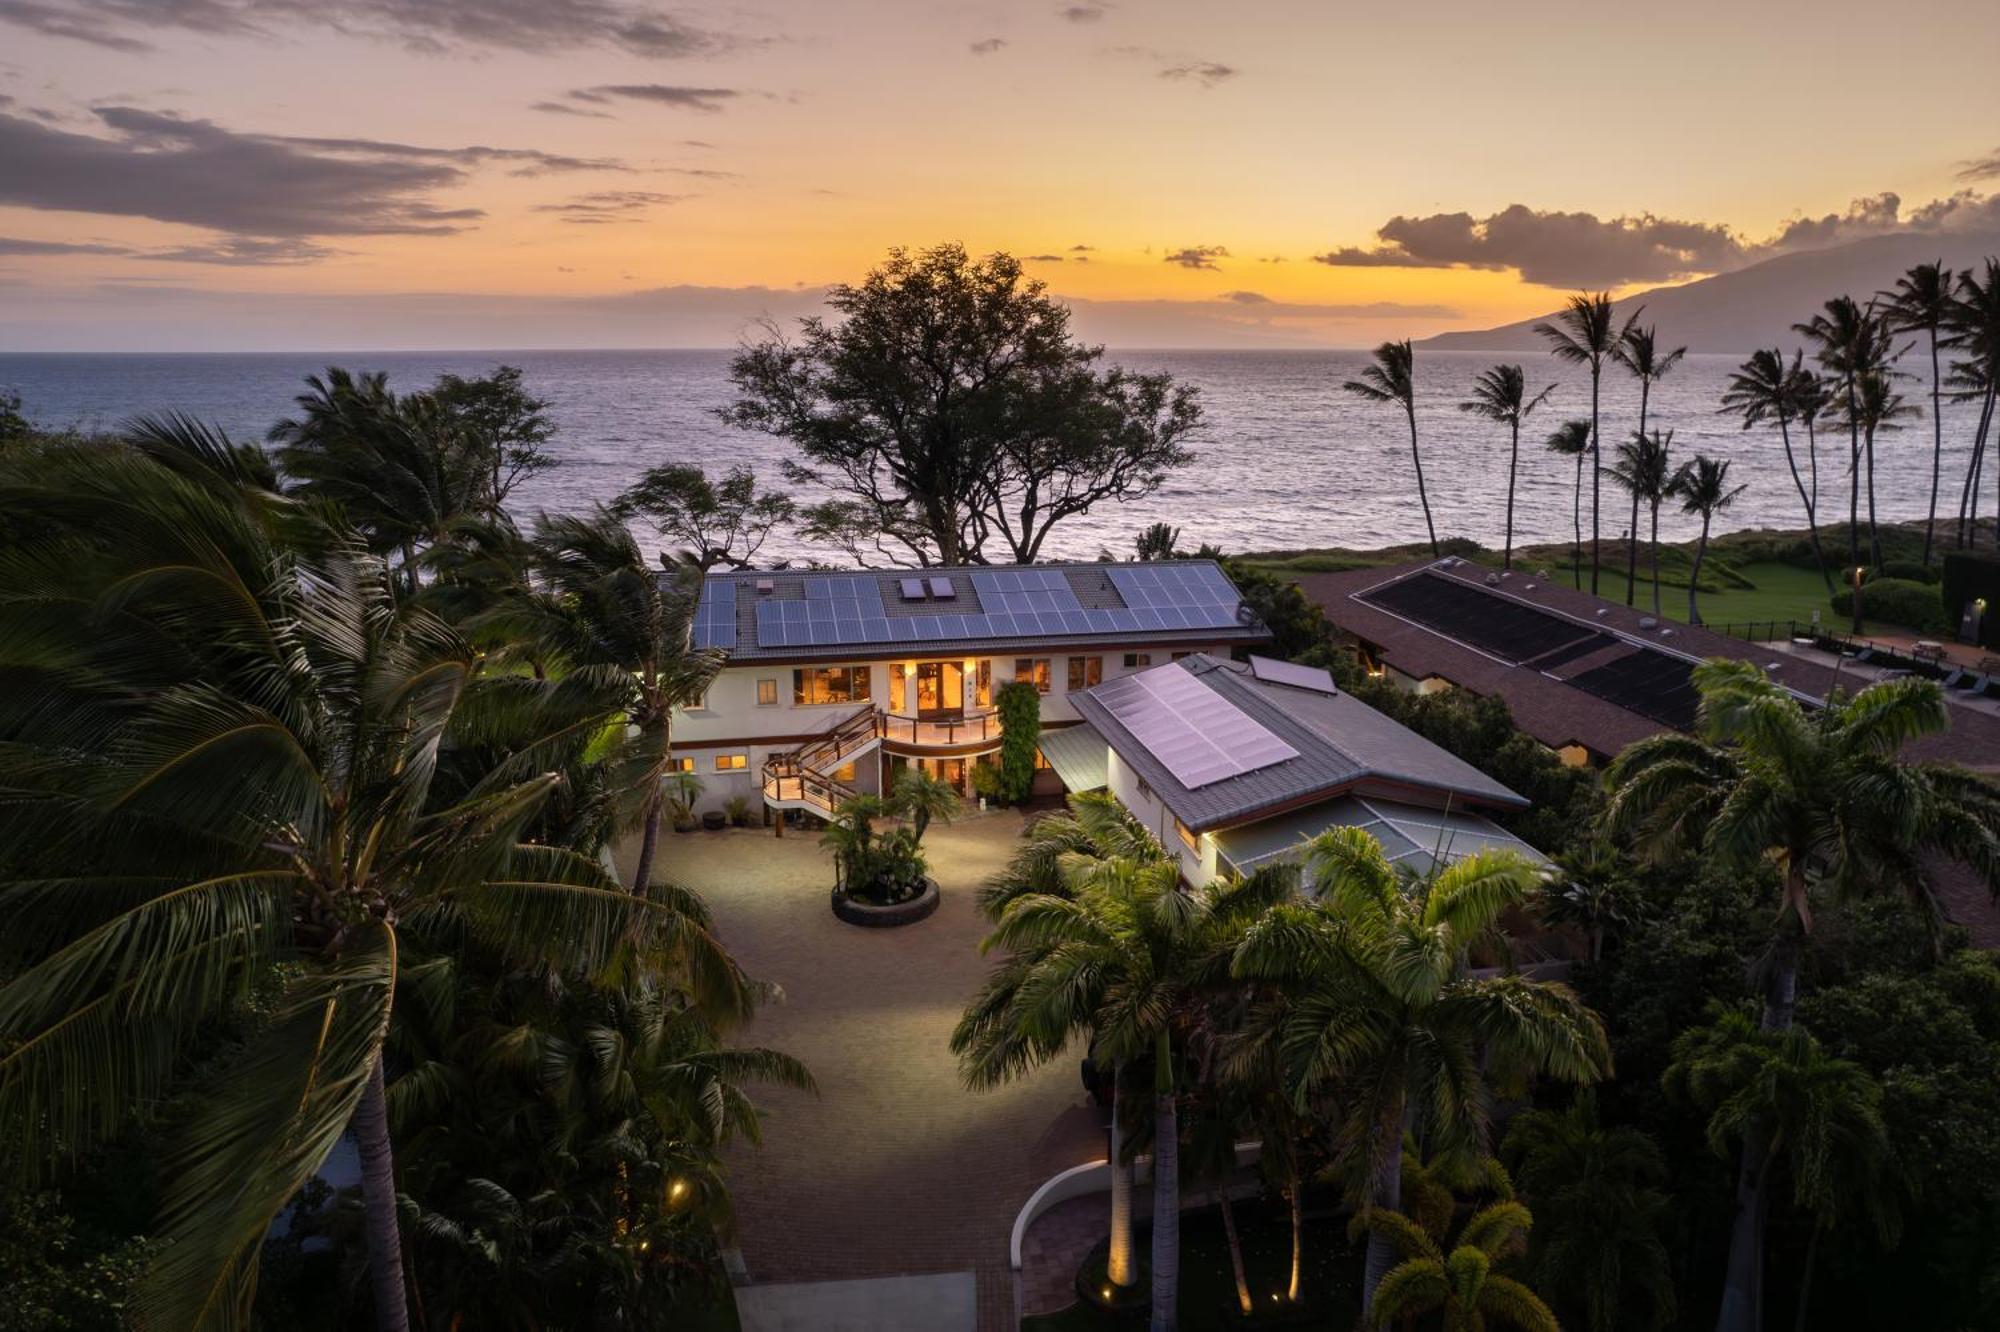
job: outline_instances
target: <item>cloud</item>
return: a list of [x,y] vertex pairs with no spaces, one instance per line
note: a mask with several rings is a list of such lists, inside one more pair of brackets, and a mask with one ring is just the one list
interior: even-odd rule
[[0,236],[0,257],[64,255],[123,255],[131,253],[128,247],[107,244],[55,242]]
[[1092,245],[1079,243],[1072,245],[1069,249],[1071,253],[1081,253],[1094,252],[1098,247]]
[[657,84],[629,84],[625,85],[604,85],[572,90],[566,95],[572,100],[601,105],[616,99],[640,101],[657,105],[708,113],[717,113],[743,94],[736,89]]
[[1065,256],[1058,254],[1037,254],[1025,257],[1027,262],[1043,262],[1060,263],[1065,262]]
[[1174,81],[1193,82],[1205,88],[1213,87],[1237,75],[1239,71],[1232,66],[1212,61],[1195,61],[1170,65],[1159,71],[1159,77]]
[[1961,162],[1957,174],[1959,179],[1971,181],[2000,177],[2000,147],[1988,154]]
[[174,31],[272,41],[290,36],[300,25],[315,24],[345,34],[397,41],[410,49],[432,54],[494,48],[533,52],[602,47],[649,59],[698,57],[761,43],[625,0],[309,0],[72,0],[64,5],[44,0],[0,0],[0,23],[124,53],[151,51],[153,33]]
[[1316,262],[1339,267],[1453,267],[1516,270],[1525,281],[1552,286],[1618,286],[1637,281],[1670,280],[1741,265],[1744,247],[1726,226],[1659,218],[1651,215],[1602,219],[1588,212],[1537,211],[1518,204],[1480,220],[1465,212],[1393,217],[1376,232],[1381,244],[1369,249],[1345,247],[1312,256]]
[[1008,45],[1007,40],[997,37],[990,37],[971,42],[967,48],[972,54],[981,56],[996,53]]
[[1164,256],[1164,262],[1191,269],[1215,270],[1220,266],[1214,261],[1219,258],[1230,257],[1230,251],[1224,246],[1194,246],[1171,251]]
[[580,224],[598,224],[639,221],[656,207],[678,203],[692,196],[648,191],[601,191],[584,194],[564,203],[537,205],[533,211],[556,214],[565,222]]
[[530,104],[529,109],[543,113],[602,119],[614,119],[610,112],[588,109],[554,101],[539,101]]
[[286,239],[273,240],[239,237],[224,238],[209,243],[150,249],[105,243],[71,243],[0,237],[0,257],[82,255],[129,258],[162,262],[214,264],[232,266],[264,266],[317,262],[340,252],[307,241]]
[[1271,303],[1270,298],[1254,291],[1239,290],[1222,293],[1219,299],[1247,305],[1262,305]]
[[1082,24],[1096,23],[1106,15],[1110,6],[1106,4],[1079,3],[1057,9],[1058,16],[1071,23]]

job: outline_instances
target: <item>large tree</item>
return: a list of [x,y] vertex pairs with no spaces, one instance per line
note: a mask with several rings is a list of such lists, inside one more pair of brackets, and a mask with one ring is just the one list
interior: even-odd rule
[[[1672,430],[1636,435],[1633,440],[1619,444],[1616,463],[1608,470],[1615,482],[1632,496],[1634,515],[1633,532],[1636,541],[1638,508],[1644,503],[1651,517],[1650,558],[1652,573],[1652,610],[1657,615],[1661,610],[1658,553],[1658,514],[1675,477],[1671,463]],[[1635,566],[1629,576],[1637,577]]]
[[731,365],[739,399],[720,414],[728,422],[790,440],[802,457],[785,465],[792,481],[831,490],[833,498],[807,510],[806,534],[845,545],[853,556],[927,565],[985,561],[987,541],[998,538],[1017,562],[1036,559],[1055,524],[1105,503],[1144,498],[1193,456],[1183,445],[1202,417],[1195,392],[1163,374],[1142,375],[1100,366],[1104,349],[1079,343],[1069,332],[1069,311],[1005,253],[976,260],[954,243],[915,253],[898,249],[858,285],[837,285],[827,298],[838,319],[806,318],[793,338],[774,328],[765,340],[742,350]]
[[[1799,471],[1791,442],[1790,425],[1800,419],[1810,428],[1821,404],[1803,402],[1805,386],[1802,353],[1796,353],[1789,369],[1780,349],[1759,349],[1730,376],[1719,412],[1738,415],[1745,431],[1768,420],[1777,423],[1788,464],[1804,508],[1811,546],[1829,596],[1834,592],[1833,581],[1821,547],[1815,500]],[[1816,453],[1813,468],[1816,488]]]
[[1676,472],[1670,486],[1670,493],[1681,499],[1683,512],[1701,517],[1702,525],[1689,578],[1689,623],[1698,625],[1702,623],[1698,607],[1699,580],[1704,562],[1714,517],[1731,506],[1748,485],[1729,486],[1728,479],[1731,462],[1699,454]]
[[[1872,302],[1865,308],[1846,295],[1827,301],[1821,311],[1793,328],[1815,346],[1814,356],[1828,378],[1835,399],[1843,408],[1840,419],[1847,425],[1850,436],[1850,500],[1848,566],[1859,564],[1860,496],[1866,461],[1863,455],[1862,432],[1867,414],[1862,407],[1863,384],[1869,377],[1885,371],[1893,357],[1893,338],[1887,323]],[[1871,551],[1873,562],[1880,564],[1879,548]]]
[[527,391],[521,369],[503,364],[488,375],[468,378],[449,373],[441,375],[423,395],[455,424],[458,443],[481,465],[485,480],[484,502],[490,513],[498,513],[520,482],[556,466],[559,459],[545,447],[555,436],[555,427],[546,414],[549,403]]
[[[1950,336],[1947,343],[1959,355],[1954,362],[1952,378],[1958,400],[1980,402],[1980,413],[1960,506],[1959,544],[1966,545],[1976,538],[1979,503],[1979,484],[1996,410],[1996,390],[2000,388],[2000,259],[1987,258],[1981,271],[1960,273],[1949,317]],[[1996,542],[2000,542],[2000,509],[1996,509]]]
[[1342,390],[1369,401],[1399,406],[1406,418],[1418,496],[1426,522],[1427,533],[1433,556],[1441,553],[1428,499],[1416,422],[1413,345],[1409,340],[1384,342],[1375,349],[1371,362],[1360,371],[1358,378],[1343,382]]
[[1938,350],[1952,309],[1955,274],[1937,262],[1914,265],[1896,283],[1892,291],[1880,293],[1893,328],[1898,332],[1921,333],[1927,338],[1931,367],[1931,387],[1933,434],[1932,474],[1922,561],[1929,565],[1933,553],[1937,505],[1941,480],[1943,381]]
[[[1638,424],[1634,439],[1646,438],[1651,388],[1669,373],[1686,356],[1686,346],[1663,351],[1658,347],[1655,327],[1628,326],[1613,351],[1613,358],[1638,380],[1641,390]],[[1634,605],[1636,592],[1637,521],[1640,496],[1634,492],[1631,525],[1628,539],[1628,606]]]
[[1591,455],[1592,424],[1590,420],[1579,418],[1566,421],[1548,436],[1545,442],[1545,449],[1560,456],[1574,458],[1572,572],[1574,585],[1580,590],[1582,586],[1581,569],[1582,548],[1581,527],[1581,487],[1584,465]]
[[1589,454],[1593,483],[1591,558],[1592,562],[1591,593],[1598,593],[1600,565],[1601,435],[1600,391],[1604,361],[1613,358],[1644,308],[1635,309],[1621,324],[1616,320],[1612,300],[1606,292],[1576,294],[1552,320],[1536,324],[1533,330],[1550,344],[1551,354],[1565,362],[1587,367],[1591,378],[1591,404]]
[[759,489],[754,471],[740,464],[713,480],[700,467],[689,464],[668,464],[649,469],[612,504],[621,519],[639,515],[651,521],[658,532],[678,547],[674,553],[661,552],[662,562],[680,561],[705,572],[721,564],[737,569],[750,567],[773,530],[794,517],[795,505],[785,493]]
[[1501,364],[1482,372],[1475,381],[1470,398],[1459,404],[1460,409],[1508,427],[1510,432],[1510,454],[1507,489],[1503,567],[1511,569],[1515,501],[1520,432],[1523,423],[1555,391],[1553,384],[1530,396],[1527,391],[1524,373],[1519,365]]

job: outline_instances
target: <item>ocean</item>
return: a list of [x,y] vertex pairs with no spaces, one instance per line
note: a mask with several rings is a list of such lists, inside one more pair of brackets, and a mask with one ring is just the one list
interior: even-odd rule
[[[257,438],[287,413],[304,376],[330,365],[386,372],[397,389],[420,388],[441,373],[482,374],[503,363],[522,367],[531,390],[550,401],[560,465],[517,491],[518,511],[573,509],[613,498],[649,466],[686,461],[716,470],[744,462],[777,486],[787,443],[724,425],[714,413],[732,400],[728,351],[522,351],[283,354],[0,354],[0,389],[20,394],[28,417],[45,426],[107,431],[131,415],[175,409],[197,416],[240,438]],[[1097,508],[1057,526],[1047,554],[1075,558],[1130,551],[1135,533],[1157,520],[1179,527],[1184,548],[1209,541],[1230,552],[1329,546],[1364,548],[1418,541],[1425,536],[1402,414],[1339,391],[1367,360],[1363,353],[1305,351],[1123,352],[1108,357],[1134,370],[1164,370],[1200,389],[1206,415],[1194,462],[1147,499]],[[1505,429],[1456,409],[1476,374],[1502,357],[1479,352],[1418,352],[1418,417],[1428,490],[1439,533],[1499,546],[1504,526],[1508,445]],[[1690,356],[1653,391],[1648,426],[1673,430],[1676,459],[1702,452],[1733,460],[1732,480],[1749,486],[1715,528],[1803,527],[1803,512],[1775,430],[1746,430],[1716,410],[1736,356]],[[1516,542],[1565,541],[1570,537],[1573,461],[1545,452],[1540,443],[1563,418],[1589,415],[1588,376],[1536,354],[1522,359],[1532,389],[1556,381],[1558,390],[1523,432],[1516,516]],[[1883,518],[1921,518],[1929,499],[1932,443],[1928,387],[1920,377],[1901,386],[1924,414],[1877,438],[1876,492]],[[1941,515],[1955,514],[1977,408],[1947,404]],[[1824,517],[1845,517],[1845,434],[1821,432],[1818,481]],[[1602,393],[1605,449],[1636,426],[1637,385],[1612,368]],[[1630,508],[1606,480],[1603,525],[1606,540],[1623,534]],[[766,547],[762,558],[838,557],[781,533]],[[1670,508],[1662,511],[1662,539],[1692,538],[1699,521]]]

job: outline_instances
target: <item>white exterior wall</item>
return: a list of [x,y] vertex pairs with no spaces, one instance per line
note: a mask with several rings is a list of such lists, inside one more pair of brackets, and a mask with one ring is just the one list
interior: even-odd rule
[[1178,833],[1176,818],[1114,750],[1108,757],[1108,790],[1154,837],[1160,845],[1178,858],[1182,875],[1190,883],[1198,886],[1213,880],[1217,871],[1217,852],[1215,838],[1206,834],[1197,835],[1199,851],[1191,851]]
[[[766,758],[798,748],[801,738],[829,729],[857,707],[855,703],[800,705],[793,703],[793,670],[799,668],[867,666],[870,672],[870,703],[882,712],[891,710],[891,674],[908,662],[946,660],[990,661],[993,690],[1014,679],[1017,659],[1045,657],[1050,661],[1050,690],[1040,697],[1043,723],[1079,720],[1079,715],[1067,698],[1067,663],[1070,655],[1103,658],[1102,680],[1144,669],[1125,666],[1125,652],[1051,650],[1020,654],[950,657],[932,655],[826,660],[809,663],[747,662],[726,666],[715,679],[701,709],[675,710],[671,733],[674,755],[693,758],[702,789],[697,810],[717,809],[738,794],[761,804],[761,771]],[[1204,651],[1227,657],[1227,646],[1211,645],[1200,647],[1147,647],[1152,666],[1167,662],[1174,654]],[[740,771],[716,771],[715,760],[720,754],[745,754],[748,764]],[[864,791],[875,789],[874,766],[866,756],[857,766],[858,783]],[[767,706],[756,703],[759,680],[775,681],[777,703]],[[979,712],[973,681],[967,678],[967,713]],[[1167,839],[1179,846],[1169,821]],[[1208,857],[1212,871],[1213,848]]]

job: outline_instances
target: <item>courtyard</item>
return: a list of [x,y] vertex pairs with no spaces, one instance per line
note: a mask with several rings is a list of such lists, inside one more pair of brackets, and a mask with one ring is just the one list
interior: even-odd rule
[[[1003,864],[1020,837],[1022,815],[998,810],[929,829],[924,845],[944,899],[936,914],[912,927],[872,930],[841,923],[829,911],[832,862],[812,832],[745,829],[666,836],[661,845],[660,873],[699,891],[714,912],[718,934],[748,973],[785,991],[737,1036],[738,1043],[772,1046],[806,1061],[821,1087],[818,1097],[771,1088],[752,1092],[766,1113],[762,1146],[740,1144],[730,1159],[737,1223],[735,1241],[749,1285],[738,1292],[746,1332],[854,1326],[946,1332],[969,1326],[954,1299],[976,1304],[980,1332],[1012,1332],[1013,1298],[1007,1255],[1010,1226],[1023,1203],[1050,1174],[1103,1155],[1104,1137],[1079,1081],[1080,1052],[1004,1088],[976,1094],[963,1089],[947,1042],[958,1015],[989,967],[977,948],[988,927],[974,907],[974,890]],[[781,1289],[799,1283],[947,1276],[957,1282],[886,1281],[871,1287]],[[800,1304],[816,1312],[816,1321],[801,1321]]]

